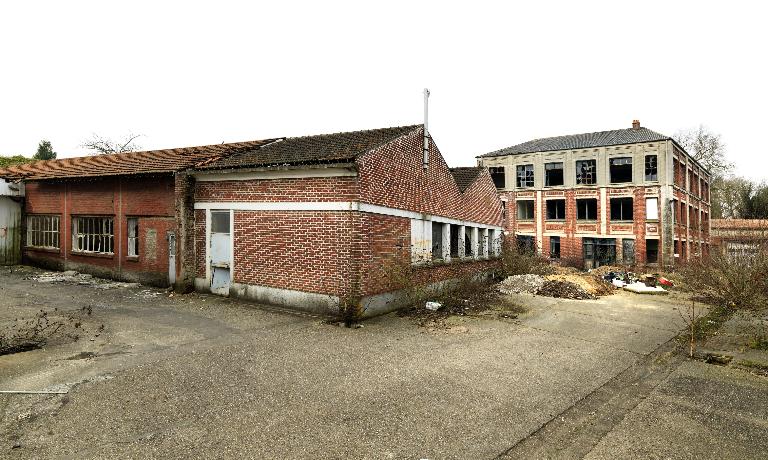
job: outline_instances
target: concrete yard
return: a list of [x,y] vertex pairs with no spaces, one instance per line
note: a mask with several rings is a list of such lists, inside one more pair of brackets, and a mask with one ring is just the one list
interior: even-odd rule
[[520,295],[515,299],[531,310],[518,318],[462,317],[452,320],[453,329],[427,330],[406,317],[391,314],[365,321],[362,328],[345,328],[324,323],[324,319],[207,295],[173,295],[144,287],[116,287],[40,282],[27,279],[38,270],[19,268],[0,271],[0,324],[33,314],[40,309],[76,310],[93,307],[80,340],[0,357],[0,390],[68,390],[67,394],[0,394],[0,456],[6,458],[227,458],[236,457],[267,458],[760,458],[768,449],[768,379],[744,372],[687,360],[675,350],[674,337],[684,325],[677,310],[681,298],[619,294],[592,301],[572,301]]

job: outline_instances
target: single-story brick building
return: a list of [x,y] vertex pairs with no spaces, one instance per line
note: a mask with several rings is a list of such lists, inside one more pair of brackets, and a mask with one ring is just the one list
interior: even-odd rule
[[711,219],[712,248],[715,250],[720,250],[732,255],[740,255],[754,253],[759,250],[768,248],[768,219]]
[[0,177],[26,182],[24,260],[36,264],[161,285],[173,284],[180,290],[195,289],[314,311],[334,312],[340,304],[355,304],[365,316],[394,309],[407,286],[435,286],[463,276],[489,272],[498,268],[502,230],[502,206],[489,173],[483,168],[449,168],[429,135],[426,150],[423,125],[209,146],[46,161],[0,170]]

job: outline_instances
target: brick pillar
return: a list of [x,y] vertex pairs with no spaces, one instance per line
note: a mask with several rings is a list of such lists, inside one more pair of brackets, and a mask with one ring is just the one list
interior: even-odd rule
[[175,214],[177,226],[177,263],[178,267],[175,288],[176,292],[189,292],[193,290],[196,270],[195,257],[195,236],[194,197],[195,181],[193,177],[187,173],[176,173],[174,178]]

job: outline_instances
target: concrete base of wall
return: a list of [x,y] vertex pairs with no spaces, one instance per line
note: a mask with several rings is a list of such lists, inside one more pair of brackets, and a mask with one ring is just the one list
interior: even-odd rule
[[108,267],[104,267],[88,264],[58,259],[42,256],[32,252],[28,252],[24,255],[23,262],[26,264],[50,270],[57,270],[59,271],[72,270],[82,273],[89,274],[101,278],[111,279],[119,281],[139,283],[150,286],[165,288],[169,286],[167,274],[162,274],[154,272],[143,272],[123,270],[119,272]]

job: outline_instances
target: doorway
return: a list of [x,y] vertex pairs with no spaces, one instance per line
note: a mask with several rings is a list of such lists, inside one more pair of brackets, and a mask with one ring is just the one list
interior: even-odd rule
[[231,257],[232,253],[231,224],[231,211],[228,210],[224,211],[211,211],[210,259],[211,267],[211,292],[220,295],[228,296],[231,282]]

